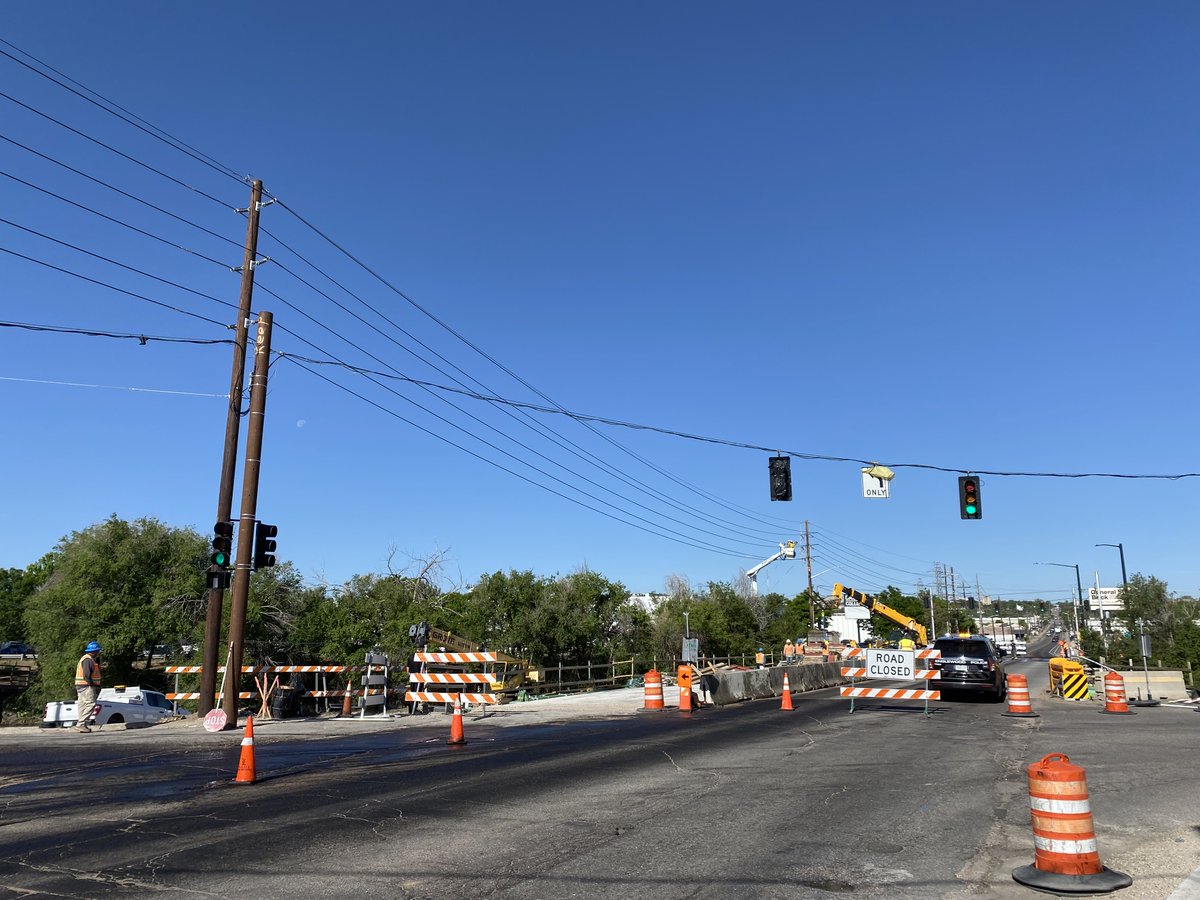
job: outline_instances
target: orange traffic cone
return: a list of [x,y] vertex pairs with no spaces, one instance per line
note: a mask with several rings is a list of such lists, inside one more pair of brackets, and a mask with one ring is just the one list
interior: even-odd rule
[[466,743],[464,735],[460,700],[456,697],[454,703],[450,737],[448,741],[449,745],[457,745]]
[[785,670],[783,677],[783,690],[781,708],[783,710],[794,710],[792,701],[789,678]]
[[348,682],[345,692],[341,712],[341,716],[346,717],[350,716],[352,711],[352,701],[353,691],[352,687]]
[[256,780],[256,775],[253,730],[253,716],[247,718],[245,733],[241,743],[241,752],[237,771],[234,783],[254,784]]

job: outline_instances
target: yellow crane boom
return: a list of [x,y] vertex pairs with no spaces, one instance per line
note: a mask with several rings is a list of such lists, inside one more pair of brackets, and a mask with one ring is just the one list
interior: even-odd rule
[[847,597],[858,602],[873,612],[878,613],[899,624],[910,631],[915,635],[917,643],[923,646],[928,644],[928,632],[924,625],[912,618],[905,615],[883,603],[873,596],[835,582],[833,589],[833,596],[844,602]]

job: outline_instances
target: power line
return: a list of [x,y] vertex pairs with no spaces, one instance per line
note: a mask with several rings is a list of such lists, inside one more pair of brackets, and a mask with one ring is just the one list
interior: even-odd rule
[[227,264],[169,240],[99,211],[4,171],[0,170],[1,175],[19,183],[112,223],[119,225],[145,237],[155,240],[166,245],[227,269],[231,269]]
[[177,185],[198,194],[227,209],[231,208],[229,204],[196,187],[178,179],[147,163],[121,151],[19,100],[6,93],[0,91],[0,98],[4,98],[34,114],[50,121],[86,140],[104,148],[117,155],[160,176]]
[[[91,95],[87,96],[12,55],[0,49],[2,55],[114,116],[221,173],[240,182],[245,179],[214,159],[140,117],[99,93],[89,88],[52,66],[0,37],[0,43],[11,48]],[[99,98],[103,103],[98,102],[94,98]]]
[[149,393],[210,398],[228,399],[228,394],[221,394],[190,392],[162,389],[107,385],[101,384],[68,382],[7,376],[0,376],[0,381],[19,382],[59,386],[107,389],[141,393]]
[[234,309],[238,308],[236,304],[188,287],[110,258],[30,228],[23,226],[4,218],[0,216],[1,223],[84,254],[88,256],[151,279],[160,283]]
[[647,533],[698,549],[706,550],[743,559],[753,558],[745,554],[696,543],[656,531],[599,509],[532,479],[469,449],[439,434],[428,430],[402,415],[327,377],[297,361],[300,368],[389,415],[394,417],[417,429],[486,463],[502,470],[530,484],[578,505]]
[[0,327],[6,327],[32,331],[121,339],[134,339],[143,344],[150,342],[162,342],[200,345],[233,344],[232,339],[207,339],[176,337],[104,331],[100,330],[19,322],[0,321]]
[[180,216],[85,172],[3,134],[0,134],[0,139],[44,160],[67,170],[98,185],[182,223],[199,230],[215,238],[228,243],[240,250],[244,247],[241,243]]
[[223,328],[229,327],[226,324],[202,315],[173,306],[169,304],[98,280],[44,261],[37,259],[7,248],[0,246],[0,251],[24,260],[79,279],[84,281],[187,316],[192,317]]

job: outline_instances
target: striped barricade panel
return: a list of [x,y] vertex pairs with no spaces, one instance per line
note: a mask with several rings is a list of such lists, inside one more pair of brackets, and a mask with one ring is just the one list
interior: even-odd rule
[[404,696],[405,702],[452,703],[456,700],[484,704],[498,704],[500,700],[499,695],[490,693],[457,692],[419,691],[407,691]]
[[[362,672],[367,670],[367,666],[315,665],[313,666],[244,666],[240,669],[243,673],[268,674],[299,672],[314,673],[333,673]],[[202,666],[167,666],[164,671],[168,674],[198,674],[202,672]],[[226,666],[217,666],[216,672],[221,673],[226,672]]]
[[941,653],[940,650],[930,648],[926,649],[920,649],[916,651],[916,659],[937,659],[941,657]]
[[841,674],[844,676],[848,676],[858,678],[866,677],[866,667],[841,667]]
[[865,648],[859,647],[854,647],[852,648],[848,648],[843,654],[845,658],[865,657]]
[[[198,692],[179,692],[177,693],[168,693],[164,694],[166,699],[175,701],[186,700],[199,700],[203,696]],[[238,694],[239,699],[248,699],[258,696],[254,693],[250,692],[242,692]],[[220,695],[214,694],[214,700],[220,700]]]
[[1088,693],[1089,679],[1086,673],[1076,673],[1064,674],[1061,681],[1063,698],[1075,700],[1087,700]]
[[450,664],[481,663],[489,662],[494,663],[500,661],[498,653],[487,651],[477,652],[419,652],[414,654],[415,659],[420,662]]
[[863,687],[842,687],[839,694],[844,697],[852,697],[921,700],[940,700],[940,690],[867,688]]
[[409,678],[410,683],[445,684],[489,684],[498,679],[493,673],[410,673]]

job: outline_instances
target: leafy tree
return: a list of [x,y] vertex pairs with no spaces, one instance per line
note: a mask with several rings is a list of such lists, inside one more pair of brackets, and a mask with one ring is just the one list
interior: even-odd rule
[[25,601],[24,618],[27,637],[38,647],[41,678],[30,694],[33,703],[70,696],[75,665],[88,641],[97,639],[104,648],[105,684],[138,683],[132,666],[141,648],[149,649],[167,637],[192,631],[203,608],[202,598],[208,550],[206,539],[191,529],[173,529],[150,517],[128,522],[114,517],[63,538],[55,548],[52,572],[40,589]]
[[27,637],[24,619],[24,609],[27,600],[47,579],[53,571],[54,561],[54,554],[49,554],[24,569],[0,569],[0,640],[26,641]]

